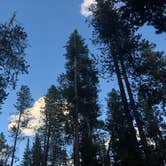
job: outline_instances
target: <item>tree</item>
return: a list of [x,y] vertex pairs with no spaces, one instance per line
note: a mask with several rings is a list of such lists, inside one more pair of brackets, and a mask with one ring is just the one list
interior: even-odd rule
[[154,1],[156,0],[120,0],[122,1],[117,1],[119,4],[119,2],[123,4],[120,8],[119,11],[120,9],[123,13],[123,17],[125,17],[125,19],[129,20],[132,25],[133,23],[133,26],[139,26],[137,27],[143,26],[146,22],[148,25],[152,25],[155,28],[157,33],[166,32],[166,14],[165,16],[166,8],[166,2],[162,0]]
[[44,125],[40,128],[39,133],[40,133],[40,137],[42,137],[43,142],[44,156],[43,165],[46,166],[49,161],[51,164],[52,165],[60,165],[65,162],[67,155],[64,148],[63,149],[64,135],[64,118],[65,104],[63,100],[61,99],[60,94],[57,88],[53,85],[48,89],[47,95],[46,93],[45,98],[45,106],[43,114],[44,117],[43,122],[44,120]]
[[27,46],[27,35],[22,26],[15,24],[14,25],[15,13],[9,22],[9,24],[5,25],[1,24],[0,27],[0,75],[0,104],[2,104],[6,98],[8,94],[7,88],[11,87],[15,88],[18,77],[20,74],[24,74],[28,72],[28,65],[26,60],[25,59],[25,50]]
[[43,157],[42,151],[40,139],[38,135],[36,135],[35,138],[35,142],[33,143],[32,150],[32,161],[31,166],[42,166],[42,155]]
[[[95,69],[94,62],[90,59],[88,55],[89,53],[88,49],[79,33],[75,30],[70,36],[66,46],[66,52],[65,56],[67,61],[66,64],[66,73],[61,76],[60,82],[63,95],[69,105],[69,109],[70,123],[67,123],[70,125],[70,129],[74,129],[74,131],[70,130],[74,138],[74,157],[75,165],[79,165],[79,158],[81,158],[81,165],[93,165],[96,159],[96,157],[93,139],[93,133],[96,128],[98,123],[97,118],[99,115],[99,107],[97,102],[98,94],[97,96],[98,89],[97,91],[98,78],[97,74],[98,74],[97,70]],[[79,155],[80,152],[80,157]]]
[[19,92],[17,94],[18,97],[17,100],[15,107],[18,111],[19,114],[18,119],[16,126],[13,126],[13,130],[10,132],[13,132],[14,142],[12,153],[11,166],[13,166],[14,162],[16,148],[18,137],[20,133],[20,127],[22,124],[25,125],[23,121],[21,121],[22,114],[23,114],[26,109],[31,107],[32,105],[32,103],[33,99],[32,99],[29,87],[26,85],[22,85]]
[[124,110],[121,98],[118,92],[114,89],[113,88],[110,94],[109,92],[108,99],[108,104],[107,119],[106,128],[110,135],[110,137],[108,147],[108,152],[107,152],[110,158],[110,154],[112,154],[113,160],[113,165],[118,166],[123,166],[136,165],[138,161],[138,159],[133,153],[132,146],[128,140],[128,134],[127,121]]
[[[119,9],[121,6],[120,4],[118,7],[116,1],[110,1],[98,0],[96,5],[93,10],[94,11],[92,19],[92,24],[95,29],[94,31],[97,43],[104,44],[107,50],[104,54],[104,66],[106,66],[109,72],[112,74],[115,72],[117,76],[119,87],[124,107],[128,121],[128,124],[131,124],[131,129],[133,128],[131,123],[132,119],[131,115],[134,115],[135,121],[139,132],[140,142],[136,141],[142,145],[139,149],[144,152],[145,159],[146,165],[152,165],[155,163],[151,160],[150,149],[148,143],[147,137],[146,136],[145,125],[143,121],[141,110],[138,107],[139,103],[133,94],[138,93],[134,91],[133,87],[137,85],[135,79],[137,78],[133,72],[137,61],[138,65],[141,61],[142,57],[138,57],[138,55],[142,50],[140,47],[141,43],[140,40],[140,36],[135,34],[136,29],[131,22],[124,17],[123,11]],[[154,64],[150,63],[148,68],[144,66],[145,71],[144,78],[150,77],[146,74],[146,69],[151,68],[148,72],[152,73],[154,72],[153,68]],[[164,71],[157,73],[158,69],[156,71],[155,77],[160,80],[164,79],[162,75]],[[153,85],[150,79],[148,81],[148,85],[152,85],[152,89],[156,87],[157,82]],[[131,79],[129,79],[129,76],[134,78],[132,81],[133,88],[131,85]],[[133,146],[133,150],[139,147]],[[133,135],[136,134],[132,131]],[[146,55],[146,52],[142,53]],[[162,88],[163,93],[164,88]],[[129,102],[127,99],[128,96]],[[141,79],[142,78],[138,76]]]
[[133,77],[133,84],[135,88],[135,92],[137,92],[139,101],[139,109],[141,110],[144,120],[145,128],[147,135],[146,133],[148,140],[149,140],[155,144],[155,146],[152,150],[153,156],[152,158],[155,160],[152,164],[156,163],[156,165],[163,163],[164,163],[165,157],[165,144],[164,140],[163,135],[164,126],[162,124],[164,123],[165,111],[165,105],[166,101],[165,90],[166,85],[163,76],[166,72],[166,61],[165,56],[163,52],[155,51],[155,45],[145,40],[143,40],[140,46],[140,52],[138,52],[137,56],[135,59],[135,64],[134,73],[132,73]]
[[[123,19],[122,14],[115,5],[115,2],[101,0],[97,0],[97,4],[93,10],[93,15],[91,23],[94,28],[94,32],[95,42],[104,45],[106,48],[107,52],[104,52],[104,57],[103,64],[108,70],[111,75],[116,73],[117,78],[121,95],[124,108],[128,123],[126,124],[129,126],[128,130],[130,134],[130,141],[133,145],[133,153],[139,158],[141,158],[141,153],[138,146],[138,141],[136,137],[136,132],[133,125],[133,118],[131,113],[133,112],[134,117],[136,121],[140,136],[142,145],[147,158],[148,156],[147,143],[140,116],[137,110],[128,78],[126,69],[129,69],[127,64],[132,64],[132,55],[135,51],[137,47],[139,36],[134,36],[135,29]],[[130,103],[128,103],[127,96],[129,96]],[[125,89],[126,86],[126,91]],[[127,94],[126,92],[127,89]]]
[[26,147],[23,155],[23,159],[21,165],[22,166],[32,166],[31,163],[32,162],[31,157],[31,152],[29,144],[29,138],[28,138]]
[[3,166],[7,166],[9,158],[11,157],[11,148],[7,143],[7,142],[3,133],[0,133],[0,165]]
[[[106,3],[114,3],[115,5],[115,6],[122,15],[123,19],[130,24],[131,27],[139,28],[146,24],[154,27],[156,31],[156,33],[159,33],[166,32],[166,18],[165,14],[166,10],[165,11],[166,6],[166,2],[162,0],[154,1],[156,0],[117,0],[119,1],[113,0],[105,0]],[[96,1],[99,2],[99,0]]]

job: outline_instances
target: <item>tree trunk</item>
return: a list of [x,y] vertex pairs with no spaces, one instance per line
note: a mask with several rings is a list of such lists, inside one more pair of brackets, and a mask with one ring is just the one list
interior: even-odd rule
[[133,141],[135,141],[135,142],[138,146],[138,142],[136,138],[136,132],[133,125],[133,120],[131,116],[128,104],[127,99],[125,92],[124,86],[123,84],[121,75],[119,67],[117,58],[115,57],[117,56],[113,56],[114,63],[117,77],[120,90],[121,95],[124,108],[126,112],[127,119],[129,127],[133,134]]
[[147,140],[143,129],[143,124],[141,118],[141,116],[137,110],[137,109],[134,99],[130,85],[127,75],[123,60],[121,56],[120,57],[120,62],[123,75],[123,76],[126,86],[129,97],[130,102],[136,122],[138,129],[140,137],[141,143],[143,147],[143,149],[145,153],[146,157],[147,165],[150,165],[149,160],[150,159],[149,152],[147,144]]
[[112,55],[115,67],[115,69],[118,81],[120,91],[121,95],[124,108],[125,112],[128,125],[128,133],[130,135],[128,135],[132,146],[132,150],[134,154],[134,155],[138,161],[138,162],[142,162],[139,159],[141,158],[140,149],[139,151],[138,141],[136,137],[136,133],[135,129],[133,125],[133,121],[129,108],[126,95],[125,92],[125,91],[122,79],[120,70],[117,57],[115,56],[117,55]]
[[17,142],[19,130],[20,129],[20,125],[21,117],[22,113],[20,111],[19,116],[19,117],[17,125],[16,133],[14,143],[12,154],[11,165],[12,166],[13,166],[14,162],[15,154]]
[[110,166],[111,165],[110,160],[110,156],[111,144],[111,135],[110,137],[109,144],[108,144],[107,157],[107,166]]
[[77,71],[78,73],[77,68],[77,58],[75,54],[74,59],[74,69],[75,67],[74,76],[75,84],[74,88],[75,94],[75,104],[74,119],[74,166],[78,166],[80,165],[79,156],[79,130],[78,115],[78,89],[76,88],[78,88]]
[[47,130],[46,141],[44,149],[44,166],[47,166],[48,156],[49,149],[49,145],[51,130],[51,126],[50,121],[49,119],[48,129]]

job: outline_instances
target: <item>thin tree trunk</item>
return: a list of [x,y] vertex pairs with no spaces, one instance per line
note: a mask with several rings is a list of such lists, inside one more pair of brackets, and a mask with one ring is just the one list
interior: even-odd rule
[[79,156],[79,130],[78,126],[79,128],[78,117],[78,91],[77,87],[78,89],[77,72],[77,58],[75,54],[74,58],[75,68],[74,74],[75,82],[74,91],[75,89],[75,104],[74,119],[74,166],[78,166],[80,165]]
[[147,144],[147,140],[143,129],[143,124],[141,118],[141,116],[137,110],[137,109],[134,99],[130,85],[127,75],[126,71],[122,57],[120,57],[120,62],[122,71],[124,78],[123,76],[126,86],[129,97],[130,102],[136,122],[138,129],[139,133],[142,146],[146,156],[147,164],[150,165],[149,161],[150,159],[149,152]]
[[15,138],[14,143],[12,154],[11,164],[9,165],[13,166],[14,162],[15,154],[17,142],[19,130],[20,129],[20,125],[21,117],[22,113],[20,111],[19,116],[19,117],[17,125]]
[[[49,121],[47,132],[46,139],[44,154],[44,166],[47,166],[48,159],[49,145],[50,138],[51,130],[51,125]],[[50,119],[49,120],[50,122]]]
[[110,160],[110,156],[111,144],[111,137],[110,135],[110,140],[108,145],[107,156],[107,166],[110,166],[111,165]]
[[128,124],[129,126],[129,130],[130,130],[132,134],[131,135],[133,143],[137,149],[138,147],[138,142],[136,137],[136,133],[135,129],[133,125],[133,120],[131,116],[128,104],[127,99],[125,92],[124,86],[123,84],[121,75],[118,63],[117,57],[115,55],[111,56],[113,57],[113,59],[115,67],[117,77],[120,91],[122,99],[123,104],[125,111],[127,119]]

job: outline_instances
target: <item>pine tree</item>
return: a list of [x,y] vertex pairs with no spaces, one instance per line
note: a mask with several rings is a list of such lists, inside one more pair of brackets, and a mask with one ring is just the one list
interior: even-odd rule
[[[66,52],[65,56],[67,61],[66,64],[66,74],[61,75],[61,86],[63,93],[64,97],[70,105],[69,112],[71,128],[76,128],[76,125],[78,125],[77,137],[80,139],[75,140],[75,135],[74,138],[75,142],[80,141],[73,147],[78,149],[76,152],[74,149],[74,153],[77,153],[77,158],[79,153],[81,154],[80,159],[81,157],[81,165],[94,165],[96,153],[93,146],[93,133],[96,128],[97,124],[97,118],[99,115],[99,108],[97,102],[97,91],[98,93],[97,86],[98,82],[97,71],[92,60],[88,57],[89,52],[87,47],[84,42],[84,41],[77,31],[74,31],[71,35],[67,43],[66,48]],[[74,161],[78,160],[75,155]],[[75,89],[75,88],[77,88],[77,95]],[[79,114],[76,118],[75,114]],[[75,163],[76,166],[79,163]],[[76,122],[79,121],[79,125],[78,122]]]
[[[113,74],[116,73],[118,83],[123,103],[124,108],[128,123],[129,128],[130,140],[131,144],[133,144],[133,152],[139,159],[142,156],[136,136],[136,132],[133,125],[133,121],[132,112],[133,114],[138,128],[139,134],[141,139],[140,140],[146,157],[146,161],[149,162],[148,157],[148,153],[146,137],[144,132],[140,114],[138,113],[131,88],[127,73],[129,67],[132,63],[132,56],[137,48],[139,36],[134,36],[134,28],[130,26],[127,21],[123,19],[121,12],[119,12],[115,5],[114,1],[97,0],[97,4],[93,10],[93,17],[91,21],[92,26],[94,27],[94,31],[95,37],[96,42],[100,44],[103,43],[106,48],[107,52],[104,52],[104,59],[102,60],[103,64],[108,70],[109,74]],[[127,96],[129,96],[130,104],[128,101]]]
[[123,3],[123,6],[118,10],[121,10],[123,13],[123,17],[124,17],[130,21],[133,26],[138,26],[138,27],[142,26],[146,23],[148,24],[146,25],[151,25],[155,28],[157,33],[159,33],[166,32],[166,21],[165,10],[166,2],[161,0],[156,1],[154,0],[132,0],[122,0],[120,1],[118,1],[118,3],[121,2]]
[[40,139],[38,135],[36,135],[35,138],[35,142],[33,143],[32,150],[32,161],[31,166],[42,166],[42,157],[43,157],[41,145]]
[[18,24],[15,24],[15,13],[10,20],[8,24],[5,25],[1,24],[0,25],[0,69],[1,67],[0,74],[0,104],[2,104],[6,98],[8,94],[8,92],[7,88],[10,87],[15,88],[16,84],[18,80],[18,76],[21,74],[26,74],[28,71],[28,65],[26,60],[25,59],[25,50],[27,46],[27,35],[23,27]]
[[45,98],[45,106],[43,114],[44,118],[44,124],[39,131],[40,135],[42,138],[43,142],[44,156],[43,165],[46,166],[49,161],[52,165],[59,165],[65,162],[67,155],[64,148],[63,149],[64,137],[64,118],[65,104],[63,100],[61,99],[60,94],[57,88],[53,85],[48,89],[47,95],[46,93]]
[[[147,83],[153,87],[150,91],[157,85],[157,80],[153,85],[151,79],[147,80],[148,73],[146,73],[146,69],[151,68],[147,72],[152,73],[154,77],[154,72],[153,68],[154,64],[151,64],[144,66],[144,70],[145,74],[142,78],[133,72],[137,64],[139,65],[143,59],[137,55],[142,51],[139,35],[135,35],[136,30],[129,20],[123,17],[123,11],[116,7],[116,1],[111,1],[97,0],[97,5],[94,7],[93,12],[92,24],[95,29],[95,35],[97,43],[102,43],[106,46],[107,52],[104,53],[104,66],[106,66],[108,70],[111,74],[116,73],[123,103],[124,108],[126,113],[126,116],[128,120],[128,124],[131,124],[132,119],[130,115],[134,115],[135,121],[139,132],[140,142],[136,141],[142,144],[141,148],[137,146],[133,147],[133,149],[143,150],[145,158],[146,165],[152,165],[155,163],[151,159],[150,149],[149,146],[146,134],[145,124],[142,117],[142,109],[139,109],[139,103],[137,99],[132,95],[139,92],[135,92],[133,87],[137,86],[136,79],[137,77],[141,82],[141,79],[148,81]],[[157,70],[159,74],[158,75],[156,71],[155,77],[161,80],[160,85],[164,87],[161,73],[163,74],[164,70],[160,72]],[[164,89],[163,87],[160,93],[162,94]],[[142,151],[138,157],[140,158],[142,155]],[[148,50],[147,50],[142,54],[146,54]],[[160,88],[156,91],[157,95]],[[132,131],[133,135],[136,134]],[[152,99],[156,98],[152,96]],[[129,77],[134,79],[129,79]],[[146,110],[143,108],[144,112]],[[129,102],[127,99],[128,96]],[[160,156],[160,153],[157,154]],[[131,129],[133,128],[131,125]],[[132,139],[133,141],[134,135]]]
[[7,140],[5,139],[5,135],[2,133],[0,133],[0,165],[3,166],[7,166],[8,165],[8,161],[11,156],[11,147],[7,144]]
[[[108,131],[110,135],[110,140],[108,150],[110,149],[113,159],[113,165],[117,166],[121,166],[136,165],[138,161],[138,160],[135,156],[132,151],[132,146],[128,140],[127,133],[128,128],[127,127],[127,119],[126,119],[124,110],[121,98],[118,92],[114,89],[109,93],[108,98],[108,102],[107,121],[106,126]],[[108,153],[110,153],[109,150]]]
[[14,126],[11,132],[12,132],[14,139],[14,143],[12,153],[11,166],[13,166],[14,162],[16,148],[18,137],[20,133],[20,127],[22,124],[25,125],[23,121],[21,121],[22,114],[23,114],[26,109],[31,107],[32,105],[32,100],[33,102],[31,95],[29,87],[25,85],[21,86],[20,90],[17,94],[18,97],[17,100],[15,107],[18,111],[19,115],[18,120],[16,126]]
[[[154,164],[158,165],[162,163],[165,157],[165,144],[162,130],[164,130],[165,129],[161,127],[164,121],[163,119],[165,116],[164,109],[163,109],[166,102],[165,94],[166,86],[165,82],[163,78],[164,73],[166,73],[166,60],[163,52],[155,51],[155,45],[145,40],[143,40],[141,44],[140,50],[139,55],[138,53],[139,59],[137,56],[135,63],[135,67],[133,75],[134,75],[133,82],[132,84],[135,85],[135,91],[137,92],[139,101],[139,109],[141,110],[144,120],[145,128],[147,135],[148,140],[149,140],[154,143],[155,143],[155,148],[151,148],[153,156],[151,158],[155,159],[154,160],[153,164]],[[154,154],[155,152],[156,156]]]
[[23,159],[21,165],[22,166],[31,166],[31,160],[32,162],[31,157],[31,152],[29,142],[29,138],[28,138],[26,147],[23,155]]

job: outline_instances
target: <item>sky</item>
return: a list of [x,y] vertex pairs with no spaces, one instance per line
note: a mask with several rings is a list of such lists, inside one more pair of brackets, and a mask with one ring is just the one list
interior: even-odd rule
[[[58,75],[65,71],[64,68],[65,59],[63,55],[64,55],[65,51],[64,47],[67,41],[70,34],[77,28],[82,36],[86,36],[87,39],[90,38],[90,31],[87,24],[85,22],[85,17],[80,14],[82,0],[62,0],[57,2],[53,0],[46,1],[42,0],[36,0],[34,1],[30,0],[26,1],[18,0],[0,0],[0,19],[3,24],[8,21],[14,11],[18,12],[17,13],[16,20],[23,25],[28,35],[28,40],[29,46],[26,51],[26,58],[30,66],[29,70],[29,74],[19,77],[18,85],[16,90],[11,92],[1,109],[3,113],[0,118],[1,125],[0,127],[2,131],[7,131],[7,124],[9,120],[9,114],[12,114],[16,111],[13,106],[16,100],[16,93],[22,84],[27,84],[30,88],[34,99],[37,100],[46,93],[47,89],[53,84],[57,84],[56,80]],[[90,43],[90,40],[85,43]]]
[[[92,30],[85,21],[86,17],[88,17],[91,13],[87,10],[89,5],[95,1],[93,0],[59,0],[61,1],[53,0],[0,0],[0,23],[6,23],[9,19],[15,10],[17,12],[16,21],[23,26],[28,35],[28,41],[29,45],[26,51],[26,58],[30,66],[28,75],[20,76],[19,79],[16,90],[9,89],[10,94],[5,102],[2,106],[2,113],[0,116],[0,131],[4,131],[7,136],[8,124],[10,120],[10,115],[17,113],[13,105],[16,101],[16,93],[21,85],[27,85],[30,87],[32,95],[35,101],[41,98],[46,93],[48,88],[53,84],[57,85],[57,78],[61,73],[65,71],[64,67],[65,63],[64,53],[66,52],[64,47],[71,33],[76,29],[77,29],[82,36],[86,39],[85,41],[88,45],[91,53],[96,52],[97,48],[93,46],[90,39],[92,34]],[[165,42],[166,36],[162,35],[156,35],[153,28],[146,26],[139,31],[143,34],[143,37],[157,44],[157,49],[161,50],[166,52]],[[107,82],[101,79],[100,86],[99,100],[101,104],[105,105],[105,101],[106,95],[111,89],[117,86],[116,83]]]

